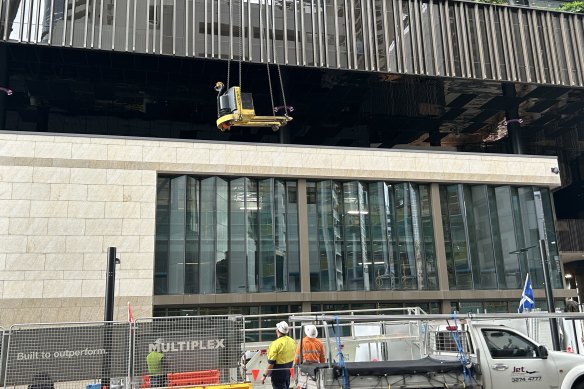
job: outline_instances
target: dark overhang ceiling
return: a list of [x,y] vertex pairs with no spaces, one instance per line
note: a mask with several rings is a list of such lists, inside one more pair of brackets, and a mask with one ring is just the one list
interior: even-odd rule
[[[288,129],[288,138],[291,143],[367,147],[371,146],[388,148],[406,144],[421,146],[428,145],[429,131],[439,131],[443,146],[472,149],[473,145],[487,146],[504,141],[505,108],[519,104],[519,116],[523,121],[521,131],[530,142],[543,144],[566,128],[584,121],[584,90],[559,87],[540,87],[532,85],[516,85],[517,97],[503,97],[500,83],[459,79],[447,81],[438,78],[395,76],[333,70],[320,70],[297,67],[282,67],[283,80],[288,104],[294,106],[294,120]],[[16,111],[23,122],[38,120],[39,106],[55,114],[90,117],[101,116],[148,121],[152,127],[168,122],[181,130],[172,132],[170,136],[189,138],[254,142],[279,142],[279,136],[268,129],[235,129],[230,133],[222,134],[214,128],[216,95],[212,88],[216,80],[226,82],[227,61],[150,56],[123,53],[17,45],[10,45],[10,86],[15,92],[9,102],[9,110]],[[243,89],[254,94],[257,114],[269,114],[271,110],[268,79],[265,65],[247,65],[243,66]],[[280,91],[276,68],[271,66],[272,84],[276,105],[281,104]],[[231,62],[231,85],[237,83],[238,63]],[[108,133],[127,135],[121,127]],[[159,135],[144,132],[145,136],[169,136],[166,132]]]

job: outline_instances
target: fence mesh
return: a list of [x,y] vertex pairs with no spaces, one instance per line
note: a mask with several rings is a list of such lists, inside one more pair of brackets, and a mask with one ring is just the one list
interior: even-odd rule
[[22,385],[29,385],[29,389],[40,389],[49,388],[53,384],[59,388],[82,388],[89,384],[100,382],[106,384],[121,385],[129,371],[129,323],[101,323],[87,323],[39,325],[16,325],[10,328],[10,335],[7,345],[7,356],[4,387],[12,387]]
[[469,343],[468,333],[464,331],[430,331],[429,346],[429,350],[431,354],[452,353],[457,353],[461,351],[467,354],[471,351],[470,342]]
[[183,386],[241,382],[244,372],[239,368],[244,352],[242,348],[244,341],[243,316],[200,316],[198,317],[160,318],[137,320],[133,330],[134,346],[133,375],[141,387],[174,386]]
[[3,379],[4,375],[5,366],[4,359],[2,356],[3,355],[4,345],[5,339],[7,335],[3,327],[0,327],[0,335],[1,333],[2,337],[0,340],[0,385],[2,385],[4,381]]

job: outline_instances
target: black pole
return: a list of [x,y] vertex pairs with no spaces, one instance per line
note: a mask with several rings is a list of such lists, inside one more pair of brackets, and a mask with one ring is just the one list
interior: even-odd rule
[[[553,292],[552,286],[550,280],[548,259],[546,247],[544,239],[540,239],[539,244],[540,252],[542,260],[542,264],[544,280],[545,292],[547,302],[548,312],[553,313],[555,312]],[[550,318],[550,325],[553,347],[557,351],[561,351],[560,341],[557,323],[557,319],[554,318]]]
[[571,320],[573,329],[574,338],[575,352],[576,354],[580,354],[579,346],[578,335],[576,327],[575,320]]
[[108,247],[108,258],[106,278],[105,306],[104,315],[104,321],[113,321],[114,313],[114,303],[115,281],[116,250],[116,247]]
[[104,328],[103,341],[105,352],[103,360],[101,387],[110,388],[111,362],[112,340],[112,323],[114,315],[114,303],[115,281],[116,251],[116,247],[109,247],[108,251],[106,279],[104,318],[105,324]]

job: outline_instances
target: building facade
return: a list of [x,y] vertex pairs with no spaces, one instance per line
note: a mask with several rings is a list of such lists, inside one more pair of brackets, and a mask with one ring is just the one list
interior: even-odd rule
[[[251,1],[201,0],[0,0],[0,323],[102,320],[107,247],[117,247],[116,317],[124,320],[128,301],[136,316],[240,313],[253,314],[408,306],[419,306],[428,312],[515,311],[527,273],[531,277],[538,305],[546,309],[543,268],[548,268],[557,306],[579,293],[563,288],[568,270],[577,285],[584,249],[581,237],[584,121],[584,20],[581,15],[535,8],[460,1],[378,0]],[[252,94],[257,115],[293,111],[294,119],[277,133],[268,128],[236,128],[226,133],[216,130],[217,100],[213,87],[218,80]]]
[[[559,185],[559,178],[549,170],[557,164],[556,158],[441,152],[226,143],[110,137],[28,134],[3,132],[0,153],[2,177],[0,239],[2,243],[1,318],[4,326],[17,322],[76,321],[102,319],[107,247],[117,247],[116,318],[125,319],[127,301],[137,316],[229,312],[284,312],[297,310],[418,305],[435,312],[465,309],[514,310],[525,275],[529,272],[536,285],[541,283],[541,258],[536,250],[528,250],[524,257],[510,252],[537,244],[542,225],[558,300],[570,294],[561,288],[560,265],[556,247],[550,190]],[[543,304],[543,289],[536,289],[536,300]]]

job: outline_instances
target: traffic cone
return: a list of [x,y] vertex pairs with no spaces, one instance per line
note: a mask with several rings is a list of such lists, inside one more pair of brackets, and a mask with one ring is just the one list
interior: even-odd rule
[[254,381],[257,381],[257,378],[259,374],[259,369],[253,369],[251,370],[252,376]]

